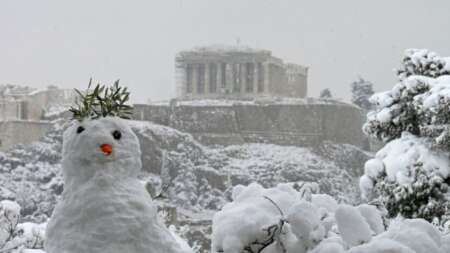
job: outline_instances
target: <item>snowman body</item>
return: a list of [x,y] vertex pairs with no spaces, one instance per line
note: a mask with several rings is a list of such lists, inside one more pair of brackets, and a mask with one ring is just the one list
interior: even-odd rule
[[109,117],[96,120],[89,120],[78,123],[68,128],[64,134],[63,149],[63,167],[65,187],[61,201],[55,209],[47,228],[47,237],[44,249],[49,253],[162,253],[183,252],[172,235],[158,217],[156,208],[152,203],[150,196],[141,182],[137,179],[137,175],[141,168],[140,151],[138,139],[123,119]]

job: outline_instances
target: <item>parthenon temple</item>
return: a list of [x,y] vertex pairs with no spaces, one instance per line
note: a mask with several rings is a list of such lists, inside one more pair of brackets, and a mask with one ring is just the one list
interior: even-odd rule
[[205,47],[178,53],[175,59],[177,93],[177,97],[181,99],[226,98],[250,98],[266,96],[295,97],[305,97],[307,93],[307,78],[308,68],[300,65],[289,63],[285,63],[280,59],[273,56],[270,50],[257,50],[249,48],[236,47],[224,48]]

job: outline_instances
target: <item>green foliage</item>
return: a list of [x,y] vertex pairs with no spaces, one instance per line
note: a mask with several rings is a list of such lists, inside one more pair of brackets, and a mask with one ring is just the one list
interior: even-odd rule
[[413,167],[410,173],[414,174],[413,177],[413,182],[409,184],[400,184],[397,182],[392,182],[386,179],[386,174],[381,175],[375,188],[376,192],[380,195],[382,201],[387,209],[389,217],[393,218],[400,215],[406,218],[422,218],[431,222],[435,220],[441,220],[449,210],[450,206],[450,203],[446,201],[445,195],[448,190],[448,186],[444,181],[442,177],[437,175],[434,173],[429,174],[425,172],[421,163],[417,163]]
[[115,81],[113,85],[109,87],[100,84],[96,84],[95,88],[91,89],[92,79],[90,79],[88,88],[84,93],[76,89],[75,90],[79,96],[79,99],[77,99],[75,107],[71,107],[69,111],[73,113],[73,119],[80,121],[86,118],[90,118],[94,119],[107,116],[118,117],[126,119],[129,119],[133,109],[132,106],[125,104],[128,102],[130,93],[128,92],[126,87],[119,86],[119,80]]

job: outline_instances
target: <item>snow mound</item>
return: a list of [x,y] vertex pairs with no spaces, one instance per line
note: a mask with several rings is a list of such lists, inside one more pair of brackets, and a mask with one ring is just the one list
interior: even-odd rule
[[340,233],[343,239],[347,244],[351,246],[355,246],[369,242],[371,239],[371,230],[369,225],[361,214],[356,207],[348,205],[342,205],[335,211],[335,217],[338,227]]
[[258,184],[254,183],[246,187],[240,186],[238,192],[234,191],[234,201],[224,206],[221,211],[215,214],[213,219],[212,250],[216,252],[222,250],[226,252],[237,252],[247,245],[258,239],[265,240],[265,230],[271,226],[278,223],[283,214],[288,211],[289,207],[294,203],[294,200],[301,197],[294,189],[283,184],[275,188],[265,189]]

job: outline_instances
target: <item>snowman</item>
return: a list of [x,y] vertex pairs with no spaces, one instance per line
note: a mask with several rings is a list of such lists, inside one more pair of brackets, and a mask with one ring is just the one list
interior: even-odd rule
[[49,253],[162,253],[185,252],[175,238],[158,217],[156,208],[144,186],[138,181],[137,176],[141,168],[141,153],[138,139],[127,123],[126,116],[130,114],[131,107],[124,104],[130,94],[116,84],[109,88],[97,85],[93,92],[88,92],[84,95],[80,93],[83,102],[78,104],[78,108],[71,108],[76,120],[64,133],[63,138],[62,162],[64,181],[64,191],[61,199],[55,209],[47,227],[45,249]]

